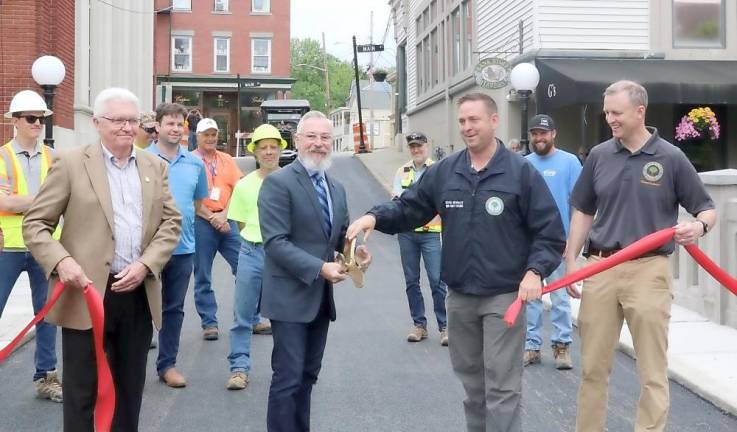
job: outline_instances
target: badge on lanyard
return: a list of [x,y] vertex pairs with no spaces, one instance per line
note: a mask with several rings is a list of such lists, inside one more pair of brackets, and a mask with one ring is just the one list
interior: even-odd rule
[[221,192],[219,187],[213,187],[210,193],[210,194],[209,198],[214,201],[218,201],[220,197],[220,192]]

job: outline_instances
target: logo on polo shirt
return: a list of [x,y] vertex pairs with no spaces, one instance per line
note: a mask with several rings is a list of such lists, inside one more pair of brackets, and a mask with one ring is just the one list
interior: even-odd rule
[[664,171],[663,165],[658,162],[649,162],[643,166],[643,176],[646,181],[653,182],[657,182],[663,177]]
[[491,197],[486,201],[485,208],[488,214],[494,216],[498,216],[503,212],[504,208],[504,204],[501,198],[497,197]]

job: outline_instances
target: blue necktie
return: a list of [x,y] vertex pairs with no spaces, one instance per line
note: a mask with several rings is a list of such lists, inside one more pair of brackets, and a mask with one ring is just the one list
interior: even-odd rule
[[320,205],[323,218],[323,227],[328,235],[329,236],[331,232],[331,225],[332,225],[330,216],[327,192],[325,186],[324,179],[318,173],[314,173],[311,177],[313,181]]

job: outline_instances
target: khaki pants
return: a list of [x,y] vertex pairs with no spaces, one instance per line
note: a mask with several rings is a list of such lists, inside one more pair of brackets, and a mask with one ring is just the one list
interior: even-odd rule
[[[603,432],[606,420],[608,397],[608,382],[616,346],[624,318],[632,335],[640,384],[640,396],[634,432],[664,431],[669,407],[669,385],[667,375],[667,356],[668,330],[672,299],[672,277],[668,257],[656,256],[629,261],[597,275],[585,281],[579,317],[579,329],[581,338],[582,376],[578,397],[577,432]],[[600,261],[600,257],[589,257],[589,263]]]

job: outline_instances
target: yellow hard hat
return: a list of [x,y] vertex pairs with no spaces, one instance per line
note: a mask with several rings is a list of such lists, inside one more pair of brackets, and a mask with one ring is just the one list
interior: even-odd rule
[[287,142],[282,137],[278,129],[272,125],[268,124],[262,124],[254,130],[250,141],[247,146],[247,150],[252,153],[255,151],[256,145],[260,140],[265,139],[275,139],[279,141],[281,149],[285,149],[287,146]]

